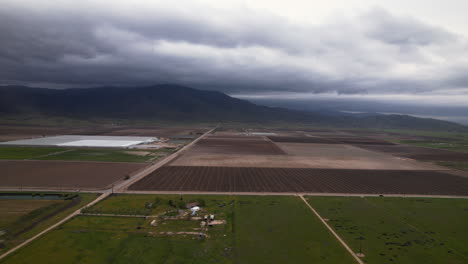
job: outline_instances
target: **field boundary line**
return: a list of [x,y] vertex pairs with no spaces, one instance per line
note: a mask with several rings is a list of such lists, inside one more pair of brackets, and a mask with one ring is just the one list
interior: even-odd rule
[[354,258],[359,264],[365,264],[355,253],[344,241],[331,227],[320,215],[307,201],[303,196],[304,195],[299,195],[299,196],[310,209],[320,220],[328,229],[335,237],[345,248]]
[[61,220],[45,229],[39,233],[28,239],[22,243],[14,247],[6,252],[0,256],[0,260],[4,259],[4,258],[30,243],[43,235],[64,223],[69,220],[73,217],[80,214],[81,210],[87,207],[91,206],[104,199],[112,193],[107,192],[102,194],[94,200],[73,212],[69,215],[65,217]]
[[36,157],[25,159],[23,160],[35,160],[46,157],[56,155],[62,154],[68,152],[74,151],[74,149],[69,149],[65,150],[59,151],[51,153],[50,153],[43,155],[38,156]]
[[108,217],[120,217],[137,218],[155,218],[159,216],[138,215],[130,215],[114,214],[110,214],[102,213],[104,214],[96,213],[81,213],[78,215],[85,216],[91,216]]
[[114,192],[122,191],[125,192],[130,186],[148,175],[163,166],[167,164],[173,160],[178,157],[184,152],[195,144],[207,135],[214,131],[218,127],[214,127],[216,128],[211,129],[190,143],[179,150],[150,166],[145,168],[137,173],[132,177],[128,180],[121,183],[117,186],[114,186]]

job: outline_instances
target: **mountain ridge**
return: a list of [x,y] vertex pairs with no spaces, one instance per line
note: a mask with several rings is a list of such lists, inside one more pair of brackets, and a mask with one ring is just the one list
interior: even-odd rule
[[202,122],[222,122],[226,121],[267,123],[272,122],[301,123],[313,125],[343,127],[382,128],[417,129],[428,129],[462,131],[468,131],[467,127],[451,122],[433,119],[412,117],[407,115],[391,115],[371,114],[363,116],[332,113],[310,112],[258,105],[248,101],[231,97],[221,92],[213,91],[199,90],[179,85],[169,84],[156,85],[140,87],[106,87],[61,89],[35,88],[24,86],[0,86],[0,115],[37,114],[48,116],[59,116],[75,118],[85,118],[89,117],[173,121]]

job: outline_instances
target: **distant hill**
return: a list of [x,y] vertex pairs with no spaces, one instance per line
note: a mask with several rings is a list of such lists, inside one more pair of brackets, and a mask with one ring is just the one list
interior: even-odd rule
[[220,92],[199,90],[177,85],[166,84],[144,87],[105,87],[81,89],[66,89],[62,90],[41,88],[33,88],[22,86],[0,86],[0,115],[12,115],[35,114],[45,116],[56,116],[83,119],[90,118],[109,118],[164,121],[205,122],[244,122],[267,123],[275,122],[298,123],[309,125],[341,127],[416,129],[463,131],[468,131],[468,127],[445,121],[419,118],[403,115],[383,115],[377,114],[355,115],[336,112],[308,112],[263,106],[257,105],[244,100],[233,98]]

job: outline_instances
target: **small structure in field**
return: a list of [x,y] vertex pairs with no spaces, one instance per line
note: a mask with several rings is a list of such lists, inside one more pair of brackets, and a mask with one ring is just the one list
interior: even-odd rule
[[201,208],[199,206],[195,206],[191,208],[190,209],[191,213],[192,211],[192,217],[194,214],[195,216],[197,212],[200,211]]

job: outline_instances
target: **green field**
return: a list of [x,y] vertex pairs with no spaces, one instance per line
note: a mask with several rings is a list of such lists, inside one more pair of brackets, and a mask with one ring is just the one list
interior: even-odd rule
[[14,160],[23,159],[33,159],[33,158],[42,156],[54,153],[60,151],[64,150],[63,149],[55,147],[31,147],[5,146],[1,146],[0,149],[0,159],[10,159]]
[[[450,132],[415,131],[401,130],[384,130],[385,132],[396,133],[400,134],[403,136],[393,135],[391,141],[397,143],[430,148],[442,149],[461,152],[468,152],[468,133]],[[433,137],[433,138],[413,140],[401,139],[405,135],[418,136],[429,137]]]
[[443,138],[450,138],[464,140],[468,140],[468,133],[458,132],[452,132],[434,131],[414,130],[409,130],[389,129],[385,129],[381,130],[373,130],[376,131],[380,131],[393,133],[397,133],[409,135],[422,136],[436,137]]
[[99,149],[77,148],[40,147],[21,147],[17,146],[11,147],[2,147],[0,149],[0,159],[6,159],[17,160],[21,159],[44,160],[62,160],[85,161],[114,162],[151,162],[166,156],[175,150],[162,149],[160,150],[139,150],[117,149]]
[[450,141],[445,141],[441,139],[439,140],[426,141],[418,140],[396,140],[397,143],[410,145],[429,148],[441,149],[460,152],[468,152],[468,140]]
[[167,155],[173,151],[171,150],[150,150],[138,151],[134,150],[110,149],[72,149],[71,151],[65,152],[55,155],[48,156],[40,159],[41,160],[70,160],[89,161],[112,162],[150,162],[158,159]]
[[235,212],[234,228],[237,228],[235,242],[237,253],[236,263],[338,263],[342,264],[355,262],[351,256],[338,242],[313,213],[309,209],[300,198],[291,196],[283,197],[239,197]]
[[14,224],[18,221],[24,216],[30,213],[39,209],[43,210],[45,208],[52,207],[52,205],[56,205],[60,206],[65,201],[61,200],[14,200],[0,199],[0,230],[5,230],[9,226]]
[[[78,195],[75,200],[52,200],[20,199],[0,199],[0,231],[5,232],[0,237],[0,245],[1,243],[0,253],[1,253],[31,237],[51,225],[57,222],[61,219],[80,207],[88,203],[97,197],[96,194],[83,194]],[[70,197],[75,195],[69,194]]]
[[[426,139],[411,140],[403,139],[397,135],[394,136],[394,139],[389,140],[395,143],[415,146],[429,148],[440,149],[458,152],[468,152],[468,133],[442,132],[417,131],[395,130],[385,130],[388,132],[400,133],[404,135],[424,136],[435,137],[431,139],[424,140]],[[468,170],[468,162],[456,162],[436,161],[435,163],[438,165],[461,170]]]
[[[338,264],[354,263],[352,258],[298,197],[276,196],[217,196],[201,195],[193,196],[165,195],[115,195],[86,211],[105,213],[137,212],[142,210],[151,215],[158,214],[158,217],[150,218],[138,217],[80,216],[75,218],[9,257],[3,263],[248,263],[334,263]],[[201,220],[192,220],[187,216],[180,216],[176,219],[171,219],[184,204],[197,200],[202,206],[202,212],[198,215],[214,214],[217,220],[223,220],[227,222],[204,230],[200,225]],[[197,232],[204,232],[208,237],[198,237]],[[157,220],[157,226],[149,225],[153,218]],[[179,233],[191,231],[196,234]]]
[[443,166],[457,169],[461,170],[465,170],[468,171],[468,162],[437,162],[437,164]]
[[347,197],[308,197],[309,202],[328,222],[348,244],[356,252],[361,252],[365,254],[364,261],[369,264],[394,263],[406,263],[419,264],[434,263],[455,264],[468,263],[468,200],[464,199],[395,198],[385,198],[377,197],[369,198]]
[[[103,214],[137,215],[155,215],[166,210],[178,209],[169,205],[169,199],[177,206],[177,202],[184,206],[187,199],[192,199],[186,196],[168,195],[161,196],[151,195],[137,195],[115,194],[110,197],[89,208],[82,211],[86,213]],[[183,197],[184,200],[179,199]]]

